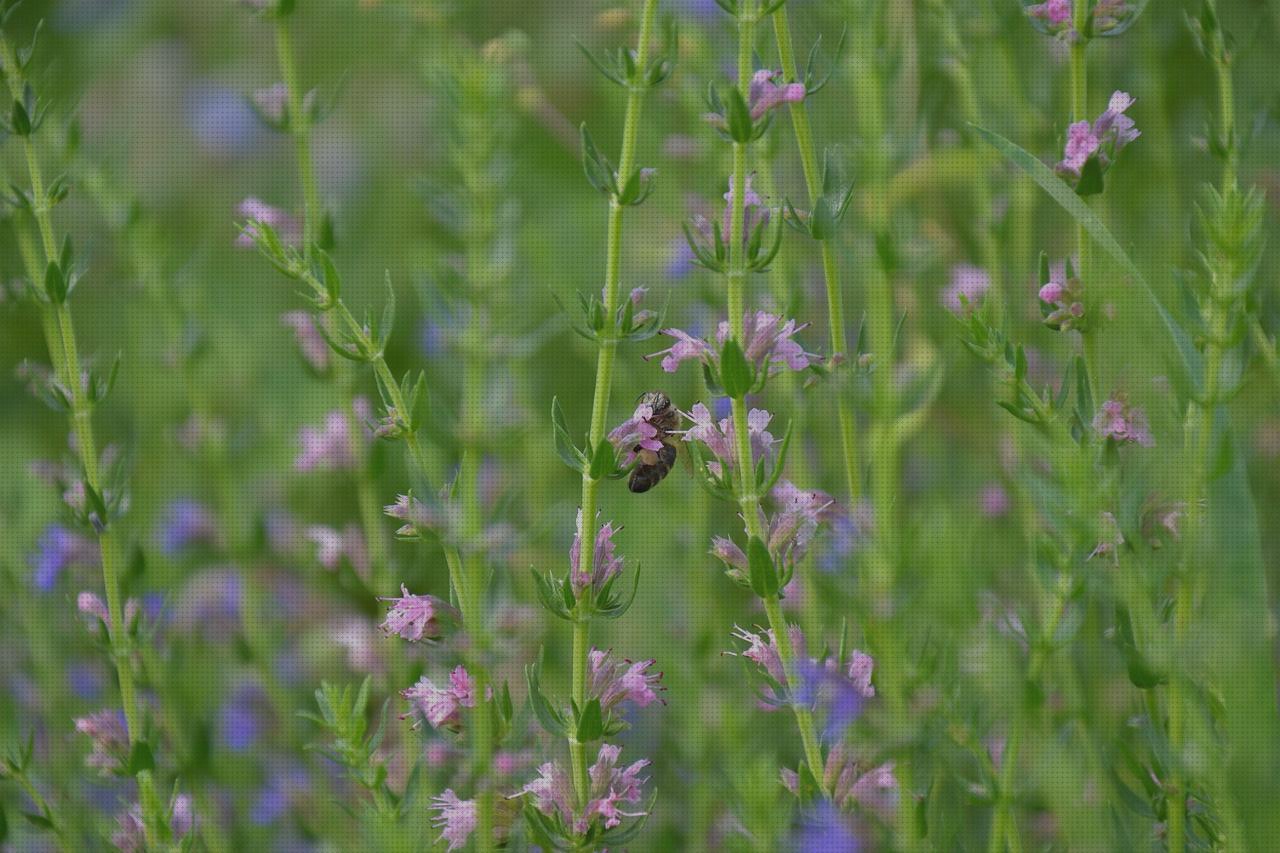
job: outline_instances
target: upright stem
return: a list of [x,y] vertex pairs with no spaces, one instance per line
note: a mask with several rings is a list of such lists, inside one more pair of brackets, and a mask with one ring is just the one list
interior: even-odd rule
[[310,149],[311,129],[311,117],[305,106],[305,95],[300,86],[296,60],[287,16],[278,16],[276,20],[276,43],[279,67],[287,93],[289,131],[294,141],[300,181],[303,193],[303,254],[309,260],[320,222],[321,210],[319,195]]
[[[604,438],[618,339],[609,331],[600,336],[589,435],[589,446],[593,452]],[[621,271],[622,225],[624,208],[615,197],[611,197],[608,215],[603,315],[611,321],[618,308]],[[571,682],[572,699],[580,708],[585,706],[591,618],[587,596],[578,600],[574,619]],[[583,471],[582,482],[579,572],[590,577],[594,568],[594,545],[597,533],[596,515],[598,480]],[[618,169],[620,180],[626,181],[635,169],[637,138],[646,86],[637,81],[628,90]],[[656,16],[657,0],[644,0],[635,56],[636,66],[642,75],[649,65],[649,50]],[[586,753],[583,745],[570,736],[569,745],[575,791],[580,806],[585,806],[590,795]]]
[[[92,422],[92,403],[87,397],[70,308],[66,301],[41,307],[47,344],[55,371],[72,395],[71,424],[87,485],[99,495],[103,495],[98,446]],[[98,537],[104,588],[111,625],[107,625],[113,664],[117,672],[123,708],[131,747],[142,740],[143,718],[139,707],[132,663],[132,645],[125,629],[120,581],[125,564],[123,548],[114,525],[104,518]],[[40,236],[45,265],[57,261],[59,252],[51,215],[51,207],[37,149],[30,134],[22,137],[31,186],[32,208]],[[149,844],[157,841],[157,830],[164,827],[163,811],[150,769],[137,772],[140,805],[144,818],[144,831]],[[24,87],[15,53],[7,38],[0,36],[0,63],[12,97],[17,101],[22,100]],[[42,283],[45,269],[28,270],[34,284]]]
[[[1078,36],[1069,47],[1071,122],[1088,121],[1086,40]],[[1082,223],[1076,222],[1076,246],[1079,263],[1078,274],[1081,282],[1096,295],[1100,290],[1100,283],[1092,279],[1094,272],[1091,255],[1091,243]],[[1095,394],[1103,393],[1096,341],[1098,330],[1094,327],[1083,334],[1084,359],[1089,380]],[[1082,0],[1073,4],[1073,25],[1077,33],[1082,33],[1086,25],[1089,4]]]
[[[819,243],[827,300],[831,358],[842,357],[849,362],[858,355],[848,353],[847,331],[838,263],[831,237]],[[816,205],[824,194],[823,177],[819,164],[805,102],[790,104],[792,124],[811,205]],[[851,507],[861,497],[861,475],[858,461],[857,424],[848,394],[838,393],[836,399],[845,477]],[[787,7],[784,5],[772,14],[776,42],[783,73],[790,82],[799,78],[789,25]],[[851,363],[846,366],[846,373],[854,367]]]
[[[727,309],[731,337],[740,343],[744,336],[746,262],[744,242],[747,168],[747,144],[735,142],[733,146],[733,191],[730,195],[730,223],[727,283]],[[760,496],[756,491],[746,404],[745,395],[731,398],[736,461],[734,465],[739,506],[749,537],[763,538],[760,522]],[[749,100],[749,93],[758,5],[748,0],[739,7],[738,86],[745,101]],[[777,594],[763,599],[770,626],[788,684],[793,689],[800,683],[796,668],[796,650],[792,648],[787,624]],[[822,786],[824,764],[810,709],[799,704],[792,705],[804,748],[806,760],[818,784]]]

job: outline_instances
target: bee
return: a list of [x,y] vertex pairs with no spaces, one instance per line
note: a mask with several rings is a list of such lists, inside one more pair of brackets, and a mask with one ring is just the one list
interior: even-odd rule
[[637,460],[628,482],[629,490],[634,493],[646,492],[665,478],[675,464],[677,456],[677,447],[671,433],[679,424],[679,412],[672,404],[668,395],[660,391],[649,391],[640,397],[639,404],[649,406],[653,413],[647,421],[657,429],[657,440],[663,445],[659,451],[646,450],[638,445],[633,449]]

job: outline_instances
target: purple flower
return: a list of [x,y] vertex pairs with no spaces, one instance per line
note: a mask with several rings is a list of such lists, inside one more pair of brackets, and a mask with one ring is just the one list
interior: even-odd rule
[[280,317],[281,325],[293,329],[297,344],[305,362],[317,373],[325,373],[331,362],[330,346],[321,333],[313,314],[307,311],[296,310],[283,313]]
[[255,197],[248,197],[241,202],[237,209],[237,216],[246,222],[236,241],[236,245],[242,248],[253,248],[258,235],[257,223],[268,226],[274,230],[282,243],[289,246],[299,246],[302,241],[302,226],[299,220],[284,210],[274,207]]
[[128,757],[131,745],[123,712],[116,709],[105,709],[75,720],[76,731],[89,737],[91,741],[92,750],[85,760],[86,765],[98,769],[105,776],[123,768]]
[[442,727],[454,731],[461,730],[461,708],[476,708],[477,700],[474,680],[464,667],[458,666],[450,673],[447,685],[437,686],[424,675],[414,687],[403,690],[401,694],[432,727],[438,729]]
[[437,813],[433,820],[433,827],[441,831],[440,840],[448,842],[448,851],[463,848],[477,826],[477,803],[473,800],[461,800],[452,789],[447,789],[441,794],[433,798],[430,809]]
[[609,651],[592,649],[589,655],[588,691],[591,696],[599,698],[602,710],[607,711],[628,700],[642,709],[659,699],[657,692],[666,689],[659,685],[663,673],[650,671],[656,660],[652,659],[636,662],[615,660]]
[[1124,113],[1135,101],[1128,93],[1117,90],[1111,96],[1108,107],[1092,124],[1083,120],[1069,125],[1063,158],[1054,168],[1073,185],[1079,181],[1083,168],[1090,158],[1096,158],[1099,166],[1104,173],[1121,150],[1140,136],[1133,120]]
[[[737,655],[752,661],[779,686],[785,687],[788,683],[776,642],[776,635],[772,629],[766,629],[757,633],[735,626],[733,636],[747,643],[747,647]],[[804,650],[804,636],[798,625],[788,625],[788,632],[793,650]]]
[[580,596],[588,587],[597,592],[612,578],[622,571],[624,558],[615,553],[616,547],[612,537],[621,529],[608,521],[597,530],[593,555],[592,570],[589,575],[581,570],[581,542],[583,526],[583,517],[581,507],[577,514],[577,529],[570,551],[571,583],[575,595]]
[[851,818],[842,812],[828,800],[821,800],[817,805],[803,815],[795,838],[794,847],[796,853],[857,853],[861,848],[860,840],[855,833]]
[[443,633],[440,616],[446,613],[456,616],[456,611],[451,605],[432,595],[415,595],[409,593],[406,586],[401,584],[402,597],[381,598],[380,600],[392,602],[385,619],[380,626],[387,635],[396,635],[411,642],[417,642],[426,639],[430,641],[439,639]]
[[33,571],[32,580],[37,589],[43,592],[51,592],[64,570],[69,566],[77,564],[95,568],[99,563],[100,555],[97,543],[56,523],[48,526],[38,541],[36,549],[28,558]]
[[262,695],[260,688],[252,684],[246,684],[235,690],[232,695],[220,708],[218,720],[218,738],[220,743],[233,752],[243,752],[251,748],[257,741],[261,732],[262,724],[260,715],[261,711]]
[[180,499],[171,503],[157,536],[158,542],[165,554],[173,556],[197,543],[211,544],[215,542],[217,537],[217,527],[213,514],[203,503],[190,499]]
[[251,108],[239,92],[229,88],[206,84],[202,84],[192,88],[186,109],[188,125],[199,146],[213,155],[224,156],[236,155],[249,151],[254,147],[260,133],[260,127]]
[[605,830],[620,825],[624,817],[644,817],[645,811],[624,811],[622,806],[642,801],[641,788],[646,780],[639,776],[650,763],[646,760],[637,761],[623,769],[617,766],[621,746],[602,744],[595,763],[588,769],[590,795],[580,816],[574,811],[574,793],[568,772],[558,762],[546,762],[538,768],[538,778],[527,783],[515,796],[531,795],[536,810],[549,817],[558,817],[577,834],[585,833],[597,818],[602,819]]
[[946,308],[956,314],[968,313],[975,307],[991,286],[991,279],[986,270],[968,263],[961,263],[952,267],[950,285],[941,293],[941,301]]
[[1116,395],[1102,404],[1091,425],[1103,440],[1111,439],[1120,444],[1131,442],[1146,447],[1151,447],[1155,445],[1145,413],[1141,409],[1132,406],[1121,396]]
[[[743,233],[744,242],[748,240],[757,227],[768,222],[770,211],[763,199],[754,188],[754,174],[748,174],[744,183],[745,187],[743,199],[744,214]],[[726,203],[722,214],[721,237],[727,241],[731,232],[732,213],[736,204],[734,178],[731,174],[728,183],[728,189],[722,197]],[[713,235],[703,234],[710,239]]]

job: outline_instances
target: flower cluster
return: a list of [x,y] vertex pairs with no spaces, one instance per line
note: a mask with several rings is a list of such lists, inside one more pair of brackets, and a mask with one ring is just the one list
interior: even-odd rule
[[[840,808],[848,809],[855,804],[885,820],[890,819],[896,809],[899,797],[898,783],[894,775],[894,761],[873,764],[858,759],[843,741],[834,744],[828,754],[823,772],[823,786],[830,794],[830,802]],[[794,793],[799,793],[799,775],[794,771],[785,768],[780,772],[782,785]]]
[[[1075,122],[1068,127],[1063,159],[1055,165],[1055,170],[1082,193],[1101,191],[1100,179],[1113,162],[1121,150],[1140,136],[1134,122],[1125,112],[1135,101],[1128,93],[1117,90],[1111,96],[1108,107],[1092,124],[1086,120]],[[1087,186],[1082,183],[1090,160],[1097,165],[1099,184],[1096,188]]]
[[968,263],[961,263],[952,268],[949,286],[941,294],[942,303],[951,313],[964,314],[972,310],[991,287],[991,278],[986,270]]
[[[725,417],[717,421],[703,403],[697,403],[686,416],[694,425],[683,432],[685,442],[700,442],[717,460],[708,463],[708,468],[714,476],[724,478],[726,470],[734,468],[736,464],[736,448],[733,419]],[[748,414],[748,433],[752,451],[752,468],[768,456],[778,441],[768,430],[773,416],[766,410],[752,408]]]
[[[808,326],[764,311],[758,311],[745,314],[743,339],[740,343],[742,352],[749,364],[754,366],[757,373],[775,373],[784,369],[802,371],[821,360],[819,355],[807,352],[793,337]],[[651,354],[645,358],[662,357],[661,366],[666,373],[675,373],[684,361],[698,358],[715,370],[719,371],[721,352],[730,337],[730,323],[722,320],[717,327],[716,346],[676,328],[664,329],[661,333],[675,339],[675,343],[669,348]]]
[[515,796],[529,796],[538,812],[557,823],[558,827],[579,835],[587,832],[596,819],[601,819],[606,830],[620,825],[624,817],[642,817],[647,813],[641,810],[623,811],[624,806],[641,802],[642,796],[641,788],[647,780],[640,775],[649,764],[648,760],[639,760],[624,768],[617,766],[622,747],[602,743],[595,762],[588,770],[590,789],[586,803],[580,814],[574,807],[574,792],[569,772],[558,762],[547,762],[538,767],[538,777],[525,785]]
[[246,197],[237,208],[237,216],[245,222],[241,232],[237,237],[236,245],[242,248],[255,248],[261,233],[258,223],[272,229],[284,245],[297,247],[303,242],[303,231],[302,224],[298,218],[255,197]]
[[[317,470],[350,470],[356,466],[356,440],[369,440],[370,434],[368,430],[352,426],[352,416],[341,410],[332,410],[327,414],[322,427],[303,426],[299,432],[300,451],[295,460],[295,468],[302,473]],[[356,398],[352,405],[354,418],[361,424],[367,424],[372,416],[372,407],[366,398]],[[359,438],[353,437],[353,428],[359,429]]]
[[1026,13],[1038,30],[1068,42],[1076,42],[1087,36],[1117,36],[1132,23],[1140,5],[1123,0],[1095,0],[1088,12],[1086,32],[1082,34],[1075,28],[1073,0],[1046,0],[1025,7]]
[[615,659],[609,650],[592,649],[589,655],[588,682],[588,695],[599,699],[602,711],[607,711],[625,702],[630,702],[643,709],[659,699],[658,692],[665,689],[660,684],[663,673],[650,671],[656,662],[652,659],[636,662]]
[[[144,819],[140,804],[135,804],[117,817],[117,828],[112,837],[112,844],[123,853],[140,853],[147,849]],[[187,794],[177,794],[169,806],[168,826],[174,841],[180,842],[190,834],[196,825],[193,799]]]
[[1134,443],[1144,447],[1151,447],[1155,444],[1146,415],[1142,410],[1129,404],[1123,397],[1114,396],[1100,406],[1092,422],[1093,430],[1104,440],[1114,440],[1117,444]]
[[598,594],[610,580],[623,570],[624,558],[617,554],[613,536],[621,529],[610,522],[603,523],[597,531],[594,548],[591,574],[581,571],[581,556],[583,520],[582,509],[577,512],[576,531],[570,550],[571,583],[575,596],[580,597],[583,591],[589,588]]
[[[771,516],[763,508],[759,509],[760,527],[765,533],[764,542],[776,566],[791,568],[804,557],[820,525],[833,520],[841,511],[832,496],[817,490],[804,490],[785,480],[775,487],[771,495],[778,508]],[[725,537],[714,537],[711,553],[727,565],[726,574],[743,584],[749,581],[749,558],[736,543]]]
[[660,438],[663,429],[654,422],[655,414],[653,405],[642,401],[634,411],[633,415],[608,434],[608,439],[617,450],[627,452],[621,463],[625,466],[632,463],[640,451],[656,453],[663,449],[663,444]]
[[435,729],[445,728],[454,731],[460,731],[462,727],[461,708],[476,708],[477,699],[474,679],[463,666],[458,666],[450,673],[447,685],[438,686],[424,675],[415,686],[402,690],[401,694],[426,721]]
[[[747,104],[748,113],[752,122],[758,122],[773,110],[785,104],[802,102],[807,93],[804,83],[785,83],[782,72],[778,70],[760,69],[753,74],[749,86]],[[704,119],[710,124],[725,133],[730,132],[729,121],[722,112],[714,111],[704,115]]]
[[1064,331],[1082,328],[1085,312],[1083,285],[1069,263],[1065,261],[1054,265],[1050,271],[1049,280],[1042,285],[1038,292],[1044,322],[1051,328]]
[[85,760],[86,765],[97,769],[105,776],[122,770],[129,755],[130,743],[124,715],[119,709],[105,709],[75,720],[76,731],[89,737],[92,745],[92,750]]
[[457,611],[451,605],[432,595],[416,595],[409,593],[405,585],[401,584],[401,596],[380,599],[391,603],[386,616],[380,627],[387,635],[397,635],[410,642],[431,641],[439,639],[443,635],[442,616],[458,617]]

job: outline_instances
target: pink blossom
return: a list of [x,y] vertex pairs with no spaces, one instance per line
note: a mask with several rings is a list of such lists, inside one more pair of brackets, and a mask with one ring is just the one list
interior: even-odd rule
[[580,508],[577,515],[577,529],[570,550],[571,582],[575,595],[581,595],[583,591],[589,587],[597,592],[612,578],[622,571],[624,558],[615,554],[616,546],[612,537],[621,529],[608,522],[600,526],[596,534],[591,574],[581,571],[581,539],[583,527],[582,512]]
[[453,607],[435,596],[410,594],[405,585],[401,584],[402,597],[383,598],[379,600],[392,602],[385,619],[380,626],[387,635],[396,635],[411,642],[417,642],[424,639],[434,640],[442,636],[441,615],[457,613]]
[[1151,447],[1155,444],[1146,415],[1141,409],[1132,406],[1122,397],[1114,396],[1102,404],[1092,423],[1093,428],[1103,440],[1111,439],[1120,444],[1131,442],[1146,447]]
[[656,452],[660,451],[663,445],[660,439],[660,429],[652,423],[654,410],[652,405],[641,403],[635,410],[632,416],[609,433],[608,439],[617,449],[626,449],[628,454],[623,464],[628,464],[635,458],[635,448]]
[[[704,404],[698,402],[686,416],[694,425],[683,432],[684,440],[702,442],[717,460],[707,464],[715,476],[723,476],[724,466],[734,467],[737,453],[733,420],[727,417],[716,423],[711,413]],[[769,454],[777,440],[768,430],[773,416],[768,411],[754,408],[748,412],[748,435],[751,446],[753,467]]]
[[663,673],[650,671],[656,660],[652,659],[636,662],[614,659],[609,651],[592,649],[589,655],[588,689],[591,696],[599,698],[602,710],[609,710],[624,702],[630,702],[643,709],[658,699],[658,691],[665,689],[659,686]]
[[113,709],[105,709],[74,720],[76,731],[89,737],[91,741],[92,750],[85,760],[86,765],[100,770],[104,776],[123,768],[131,747],[123,712]]
[[356,460],[350,421],[348,414],[340,410],[332,410],[326,416],[323,427],[302,426],[299,434],[300,451],[295,460],[295,468],[302,473],[317,470],[348,470],[354,468]]
[[1056,166],[1059,171],[1078,178],[1085,163],[1100,147],[1101,141],[1095,133],[1092,124],[1085,119],[1071,124],[1068,129],[1068,135],[1063,158]]
[[749,86],[749,106],[753,121],[758,121],[769,111],[786,103],[801,103],[807,94],[806,87],[801,83],[781,83],[783,76],[781,71],[761,69],[755,72]]
[[535,809],[549,817],[558,817],[577,834],[586,833],[597,818],[601,819],[605,830],[620,825],[623,818],[645,816],[643,811],[625,811],[622,807],[642,800],[641,788],[646,781],[639,776],[651,762],[641,759],[622,769],[617,766],[622,747],[602,743],[594,764],[588,768],[589,796],[580,816],[574,809],[574,791],[568,772],[558,762],[546,762],[538,768],[538,777],[525,785],[515,796],[531,795]]
[[1084,120],[1069,125],[1063,159],[1055,166],[1056,170],[1070,181],[1078,180],[1087,161],[1094,156],[1104,173],[1121,150],[1140,136],[1133,120],[1124,113],[1136,102],[1128,93],[1118,90],[1112,93],[1107,109],[1092,123]]
[[995,482],[990,482],[983,487],[980,497],[980,504],[983,515],[989,518],[998,518],[1007,514],[1011,507],[1011,501],[1008,493],[1002,484]]
[[477,803],[473,800],[461,800],[452,789],[447,789],[433,799],[430,809],[437,813],[433,820],[433,827],[441,831],[440,840],[448,842],[448,850],[452,851],[464,847],[477,825]]
[[[757,633],[735,626],[733,636],[747,643],[747,647],[738,655],[754,662],[778,685],[786,686],[787,679],[776,642],[776,635],[772,629],[766,629]],[[803,634],[799,626],[789,625],[788,630],[793,650],[801,650],[805,648]]]
[[1073,26],[1073,15],[1072,0],[1047,0],[1039,4],[1027,6],[1025,10],[1029,18],[1039,23],[1041,30],[1047,34],[1057,36],[1068,41],[1073,41],[1079,37]]
[[461,709],[476,707],[475,681],[463,666],[458,666],[450,673],[448,685],[438,686],[424,675],[413,687],[400,692],[432,727],[438,729],[442,727],[453,730],[461,729]]
[[242,248],[253,248],[258,235],[257,223],[265,225],[274,230],[282,243],[289,246],[299,246],[302,241],[302,226],[299,220],[284,210],[274,207],[255,197],[248,197],[242,201],[237,210],[237,215],[246,222],[236,241],[236,245]]
[[1050,266],[1050,280],[1043,284],[1038,292],[1038,298],[1046,307],[1043,311],[1045,324],[1055,329],[1064,331],[1076,328],[1082,328],[1085,312],[1083,288],[1081,281],[1074,274],[1068,277],[1066,261],[1060,261]]
[[[806,351],[793,337],[808,326],[764,311],[758,311],[745,314],[743,325],[743,338],[739,343],[748,362],[753,364],[757,371],[767,370],[771,375],[784,369],[802,371],[821,360],[818,355]],[[662,367],[665,372],[674,373],[685,360],[698,359],[718,369],[720,351],[731,336],[730,324],[722,320],[717,327],[716,346],[676,328],[663,329],[661,333],[676,340],[669,348],[647,355],[646,359],[662,356]]]
[[329,345],[322,335],[313,314],[307,311],[297,310],[283,313],[280,318],[281,324],[294,330],[296,342],[305,361],[316,372],[322,373],[327,370],[331,362],[331,354]]
[[968,263],[961,263],[952,267],[950,285],[941,293],[941,302],[952,312],[958,314],[965,313],[975,307],[991,286],[991,279],[986,270]]

